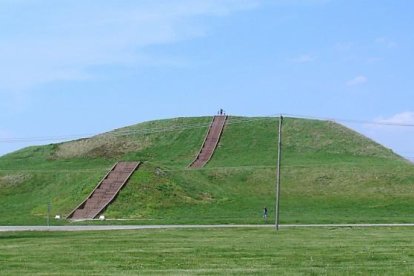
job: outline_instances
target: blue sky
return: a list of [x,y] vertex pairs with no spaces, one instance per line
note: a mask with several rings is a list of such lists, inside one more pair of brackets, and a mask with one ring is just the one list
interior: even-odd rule
[[[212,115],[221,107],[233,115],[258,116],[284,113],[329,118],[337,118],[403,124],[414,124],[414,31],[414,1],[404,0],[277,0],[271,1],[199,0],[140,1],[88,0],[83,1],[53,0],[0,0],[0,155],[33,144],[40,144],[34,137],[74,137],[102,132],[143,121],[170,117]],[[407,157],[414,157],[414,128],[346,123],[347,125],[380,142]],[[11,138],[27,138],[27,142],[11,142]]]

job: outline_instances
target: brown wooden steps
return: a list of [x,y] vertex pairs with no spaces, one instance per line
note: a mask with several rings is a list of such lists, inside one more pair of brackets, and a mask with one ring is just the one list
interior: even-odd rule
[[92,219],[97,217],[115,198],[124,185],[126,184],[133,173],[139,166],[141,162],[117,162],[106,175],[98,184],[88,197],[67,216],[68,219]]
[[197,156],[189,166],[191,168],[198,168],[202,167],[207,164],[212,157],[220,139],[226,122],[227,120],[227,116],[215,116],[214,117],[208,131],[201,148]]

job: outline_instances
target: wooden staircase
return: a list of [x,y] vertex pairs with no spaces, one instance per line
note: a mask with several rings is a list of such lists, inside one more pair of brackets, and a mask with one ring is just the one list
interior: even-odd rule
[[141,162],[117,162],[102,180],[98,184],[88,197],[68,215],[67,219],[92,219],[97,217],[115,198],[119,192],[129,179],[134,172],[139,166]]
[[227,120],[227,116],[223,115],[214,117],[204,141],[202,146],[197,156],[194,160],[189,166],[191,168],[200,168],[207,164],[211,158],[217,146],[223,131],[225,124]]

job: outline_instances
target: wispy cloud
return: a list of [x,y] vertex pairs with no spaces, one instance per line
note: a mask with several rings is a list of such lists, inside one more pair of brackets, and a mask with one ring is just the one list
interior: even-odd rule
[[308,54],[305,54],[298,56],[290,59],[291,62],[296,63],[307,63],[312,62],[316,60],[316,57]]
[[368,78],[367,77],[363,75],[358,75],[360,76],[357,76],[352,79],[347,81],[346,84],[348,86],[354,86],[361,85],[367,82],[368,80]]
[[375,122],[386,123],[396,124],[407,125],[414,125],[414,112],[408,111],[404,112],[403,112],[384,118],[382,117],[376,118]]
[[398,44],[394,41],[386,37],[379,37],[375,39],[375,43],[379,44],[380,45],[384,46],[388,48],[394,48],[398,46]]
[[414,148],[412,142],[414,138],[414,112],[410,111],[405,111],[386,117],[380,116],[374,119],[375,122],[380,124],[364,124],[359,130],[366,135],[394,150],[399,154],[409,159],[414,159]]
[[367,57],[366,63],[370,64],[379,62],[383,60],[383,58],[379,57],[369,57],[368,59]]
[[300,6],[306,6],[321,5],[326,4],[330,2],[332,2],[332,0],[274,0],[270,1],[267,1],[271,4],[280,5],[288,5],[293,6],[291,5]]
[[0,17],[0,25],[9,25],[15,27],[0,34],[0,91],[27,89],[39,84],[62,80],[80,80],[93,77],[90,68],[94,66],[107,65],[125,65],[132,66],[151,65],[174,66],[179,57],[167,57],[165,62],[158,56],[153,58],[147,51],[149,46],[168,44],[206,36],[209,30],[202,18],[214,16],[227,16],[235,12],[252,9],[259,5],[258,1],[213,0],[199,1],[184,0],[160,1],[108,1],[102,2],[97,0],[85,1],[18,1],[14,4],[5,2]]
[[354,46],[355,44],[352,42],[339,42],[337,43],[336,43],[334,48],[338,51],[347,51],[351,50]]
[[12,137],[13,137],[13,136],[12,132],[8,130],[0,129],[0,139],[8,139]]

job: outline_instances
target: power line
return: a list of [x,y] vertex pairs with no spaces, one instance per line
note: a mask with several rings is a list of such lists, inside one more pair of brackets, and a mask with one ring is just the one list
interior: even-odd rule
[[[295,157],[302,156],[306,158],[312,157],[312,154],[318,153],[318,149],[310,146],[304,146],[300,148],[301,152],[286,150],[290,154],[294,154]],[[64,165],[66,161],[71,159],[73,157],[65,157],[59,158],[59,155],[50,155],[51,159],[47,160],[51,163],[55,161],[59,162],[59,164]],[[25,162],[31,158],[29,157],[10,157],[5,160],[1,160],[0,164],[7,164],[10,162],[23,161]],[[373,155],[365,154],[367,155],[360,154],[362,155],[353,155],[354,160],[358,158],[375,158],[379,159],[384,158],[388,156],[379,154],[380,155]],[[234,145],[231,149],[232,153],[243,153],[245,154],[250,152],[244,148],[240,147],[234,147]],[[348,152],[345,151],[341,152],[327,151],[325,152],[331,156],[337,156],[340,154],[352,154],[352,151]],[[275,145],[273,148],[268,148],[268,150],[275,150],[272,154],[275,159],[277,155],[277,149]],[[146,155],[139,156],[148,163],[153,162],[144,159],[150,158]],[[115,162],[118,158],[107,158],[106,161],[111,162],[111,161]],[[124,154],[128,154],[128,151],[118,156],[122,156]],[[386,153],[385,151],[381,153]],[[94,157],[89,157],[92,159]]]
[[[108,138],[124,136],[137,135],[146,135],[165,132],[180,131],[199,128],[208,128],[211,122],[205,122],[207,123],[185,124],[170,127],[158,128],[145,128],[133,130],[134,129],[122,130],[115,130],[101,134],[78,134],[80,135],[73,134],[58,136],[29,137],[24,137],[6,138],[0,139],[0,143],[12,143],[35,142],[42,142],[59,140],[76,139],[104,138]],[[238,118],[232,119],[225,124],[227,125],[238,124],[242,123],[268,119],[265,117],[254,117],[252,118]],[[87,138],[85,136],[91,136]]]
[[[169,127],[147,128],[138,129],[116,130],[101,134],[90,133],[86,134],[73,134],[54,136],[26,137],[12,137],[0,139],[0,143],[18,143],[37,142],[58,141],[62,141],[70,139],[86,139],[86,137],[114,137],[134,135],[144,135],[164,132],[179,131],[198,128],[205,128],[209,126],[210,122],[206,123],[184,124]],[[384,122],[361,120],[347,119],[331,117],[319,117],[306,115],[288,114],[283,114],[284,117],[300,119],[305,119],[340,122],[358,124],[364,124],[385,126],[406,127],[414,127],[414,124],[388,122]],[[240,117],[230,117],[230,119],[227,123],[227,125],[244,123],[272,118],[276,119],[279,114],[274,114],[258,117],[246,117],[248,118]]]
[[343,122],[359,124],[364,124],[375,125],[386,126],[407,127],[414,127],[414,122],[413,124],[409,123],[403,123],[380,121],[373,121],[363,120],[349,119],[330,117],[320,117],[305,115],[287,114],[283,115],[292,118],[304,119],[319,120],[326,121]]
[[[191,173],[199,171],[240,170],[275,169],[277,165],[250,165],[228,166],[207,167],[196,169],[185,168],[163,167],[162,164],[158,164],[146,161],[145,163],[153,165],[155,170],[157,168],[164,172],[187,172]],[[358,164],[347,162],[338,162],[336,163],[328,163],[306,164],[297,164],[291,165],[287,164],[283,166],[283,169],[296,168],[300,169],[315,168],[320,168],[322,169],[328,167],[335,170],[335,172],[342,171],[352,171],[365,170],[367,166],[362,167]],[[52,169],[54,168],[46,169],[0,169],[0,172],[6,173],[10,172],[29,173],[86,173],[97,172],[102,173],[110,169],[111,165],[106,167],[86,169],[79,168],[65,169]],[[391,164],[371,164],[367,167],[380,169],[385,168],[393,168],[393,172],[397,172],[399,170],[404,171],[407,169],[401,167],[401,164],[389,165]],[[344,165],[349,166],[345,168],[337,166],[344,166]],[[392,172],[386,172],[387,174]]]
[[[309,156],[309,154],[313,154],[318,151],[319,148],[314,146],[308,145],[293,145],[294,149],[292,150],[287,147],[287,152],[290,154],[300,155],[304,155]],[[370,157],[384,158],[386,153],[394,152],[390,150],[386,150],[386,147],[380,152],[378,152],[378,155],[368,153],[354,156],[353,157],[369,158]],[[356,151],[352,151],[340,150],[338,151],[334,149],[329,149],[327,148],[325,152],[333,156],[339,154],[351,154]],[[242,144],[238,146],[232,146],[231,149],[232,153],[246,153],[249,149],[244,148]],[[17,160],[27,161],[29,157],[15,157],[13,156],[4,161],[19,161]],[[273,143],[268,149],[268,151],[272,151],[276,159],[277,151],[277,145]],[[59,159],[59,154],[55,155],[51,155],[50,161],[55,161],[55,159],[63,163],[65,162],[65,158]],[[103,143],[113,142],[109,140],[114,137],[108,135],[108,137],[104,134],[101,138]],[[129,151],[122,153],[123,154],[129,153]],[[101,146],[99,143],[96,147]],[[141,156],[145,159],[145,155]],[[411,157],[403,155],[407,158]],[[87,149],[84,153],[87,154]],[[108,161],[112,160],[110,157]],[[240,121],[236,123],[241,123]]]
[[[61,141],[71,139],[86,139],[86,137],[98,137],[100,136],[115,137],[133,135],[141,135],[165,132],[177,131],[191,129],[209,127],[210,122],[206,123],[185,124],[167,127],[149,128],[145,128],[134,130],[129,129],[127,130],[115,130],[102,134],[89,133],[87,134],[73,134],[54,136],[26,137],[12,137],[0,139],[0,143],[17,143],[36,142]],[[384,122],[361,120],[346,119],[330,117],[319,117],[306,115],[288,114],[283,114],[284,117],[296,119],[305,119],[325,121],[329,121],[359,124],[377,125],[384,126],[407,127],[414,127],[414,124],[409,124],[389,122]],[[277,119],[275,114],[257,117],[238,118],[230,117],[230,120],[225,124],[229,125],[243,123],[271,118]]]
[[[211,122],[198,122],[200,123],[186,124],[180,124],[172,126],[166,127],[149,128],[135,129],[126,129],[124,130],[120,129],[109,132],[91,137],[85,139],[90,139],[92,138],[99,139],[104,142],[110,141],[110,139],[117,137],[135,136],[148,135],[159,133],[177,131],[182,131],[199,128],[208,128]],[[230,117],[230,120],[225,124],[230,125],[241,124],[255,121],[266,120],[270,118],[274,118],[276,124],[277,118],[272,115],[266,115],[268,116],[256,117]],[[63,139],[76,137],[76,135],[72,135],[70,136],[57,136],[46,138],[48,137],[26,138],[14,138],[11,140],[4,140],[0,139],[0,142],[16,142],[45,141],[49,141],[49,139],[57,139],[55,138]],[[325,121],[329,119],[323,118],[288,114],[290,118],[326,120]],[[301,147],[301,150],[314,149],[313,147]],[[19,159],[23,160],[27,160],[27,158],[13,158],[14,161]],[[414,157],[410,156],[404,156],[407,158],[414,158]],[[403,125],[406,127],[410,127],[412,125]],[[361,123],[363,122],[366,123],[366,121],[357,121]],[[398,126],[402,126],[401,124],[397,124]],[[340,120],[339,118],[334,120]],[[352,120],[346,120],[349,122]]]

